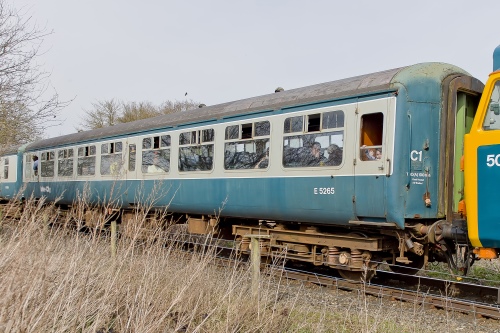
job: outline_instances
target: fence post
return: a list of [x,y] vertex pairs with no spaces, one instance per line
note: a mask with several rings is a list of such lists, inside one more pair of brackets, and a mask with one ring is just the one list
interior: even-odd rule
[[113,260],[116,256],[116,252],[117,252],[116,246],[117,240],[117,224],[116,220],[112,220],[114,221],[111,221],[111,253]]
[[260,276],[261,254],[260,248],[259,239],[264,238],[270,238],[269,235],[250,234],[252,235],[247,235],[243,236],[251,239],[251,262],[252,284],[252,295],[256,297],[258,296],[259,292]]

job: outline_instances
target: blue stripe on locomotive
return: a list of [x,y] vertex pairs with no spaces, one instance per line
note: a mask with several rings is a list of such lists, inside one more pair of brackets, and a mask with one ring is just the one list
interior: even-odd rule
[[500,248],[500,222],[498,218],[499,203],[498,188],[500,176],[500,167],[487,165],[487,156],[492,154],[496,157],[500,151],[500,145],[491,145],[487,146],[480,146],[477,150],[477,168],[478,218],[479,238],[483,247]]

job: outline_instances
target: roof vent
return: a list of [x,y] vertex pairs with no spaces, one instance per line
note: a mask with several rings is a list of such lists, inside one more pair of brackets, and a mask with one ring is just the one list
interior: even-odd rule
[[206,105],[202,103],[201,105],[200,103],[198,107],[201,108],[206,107]]
[[282,92],[285,90],[281,87],[277,87],[275,90],[275,93]]

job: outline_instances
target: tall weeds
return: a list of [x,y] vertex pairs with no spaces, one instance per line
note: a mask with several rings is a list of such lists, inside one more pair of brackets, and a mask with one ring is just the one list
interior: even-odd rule
[[[250,275],[245,266],[229,263],[222,267],[217,262],[217,247],[208,247],[204,251],[186,252],[183,243],[187,236],[169,220],[156,231],[143,236],[142,229],[154,215],[164,220],[170,217],[164,211],[151,215],[150,206],[135,210],[128,235],[119,239],[117,257],[111,257],[109,235],[104,232],[82,232],[69,228],[68,218],[61,215],[54,205],[30,199],[17,219],[4,219],[0,234],[0,332],[263,332],[357,332],[361,331],[380,332],[395,327],[394,332],[405,326],[389,324],[384,316],[374,318],[370,316],[371,310],[365,299],[349,301],[352,306],[339,307],[331,301],[329,292],[324,290],[312,291],[302,285],[288,282],[284,279],[262,276],[259,298],[252,297]],[[76,207],[71,214],[82,218],[84,211]],[[348,312],[350,308],[359,309],[360,305],[365,311]],[[209,236],[199,243],[213,243]],[[48,227],[49,222],[61,222]]]

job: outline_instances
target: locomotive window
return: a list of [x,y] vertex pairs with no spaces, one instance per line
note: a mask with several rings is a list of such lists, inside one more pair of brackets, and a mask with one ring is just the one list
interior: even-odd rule
[[109,150],[108,147],[109,149],[109,145],[107,144],[102,144],[101,147],[101,154],[107,154]]
[[55,165],[54,161],[55,153],[54,151],[49,151],[47,152],[43,152],[42,154],[42,158],[40,164],[40,173],[41,177],[54,177],[54,171]]
[[227,126],[226,128],[225,135],[225,139],[227,140],[238,139],[239,137],[239,125],[233,125],[231,126]]
[[286,118],[284,122],[284,133],[288,133],[301,132],[303,131],[303,116],[296,116],[298,117],[294,117]]
[[[321,167],[338,166],[342,164],[343,159],[344,121],[344,115],[343,111],[334,111],[321,114],[313,114],[307,116],[308,122],[307,132],[319,132],[301,135],[285,135],[283,143],[283,158],[282,163],[285,168],[308,167]],[[293,122],[300,123],[293,118],[303,119],[303,116],[288,118],[285,121],[285,133],[293,133]],[[298,130],[298,125],[294,128]],[[286,132],[288,127],[290,131]]]
[[328,129],[333,128],[344,127],[344,113],[341,111],[330,111],[332,112],[327,112],[323,113],[322,118],[322,129]]
[[73,175],[73,167],[74,163],[73,158],[73,149],[63,149],[58,151],[58,173],[57,171],[58,176],[63,177],[69,177]]
[[484,130],[500,130],[500,81],[497,81],[493,89],[490,100],[485,119],[483,125]]
[[312,115],[308,115],[308,128],[307,132],[316,132],[320,131],[320,114],[314,114]]
[[374,161],[382,159],[383,151],[382,152],[383,129],[383,123],[384,117],[382,113],[374,113],[370,114],[365,114],[361,117],[360,150],[360,159],[363,161]]
[[256,137],[261,136],[265,136],[270,135],[270,122],[268,121],[263,121],[261,122],[257,122],[253,125],[255,126],[254,133],[255,131],[254,136]]
[[4,160],[4,165],[9,165],[9,159],[7,156]]

